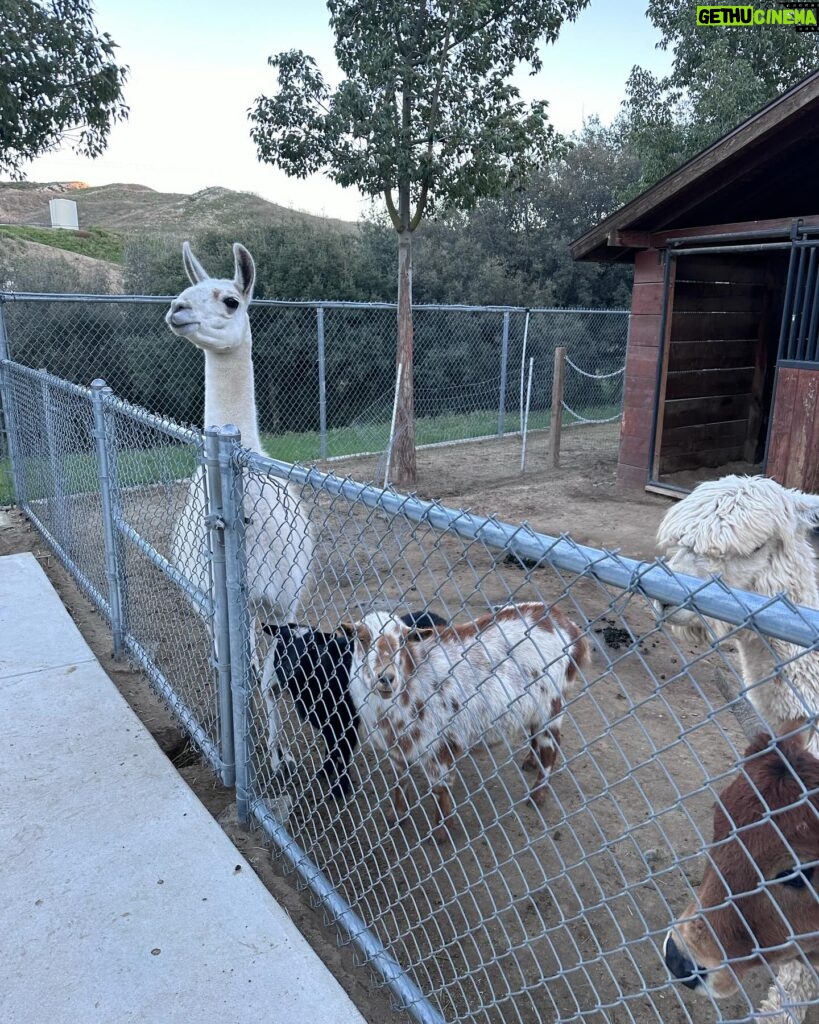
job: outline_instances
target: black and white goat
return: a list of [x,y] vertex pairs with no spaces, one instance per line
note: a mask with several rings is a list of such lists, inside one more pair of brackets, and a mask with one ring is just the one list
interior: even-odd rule
[[[281,626],[266,624],[264,628],[273,638],[264,663],[262,685],[263,693],[272,700],[285,691],[290,693],[300,720],[308,722],[323,737],[326,748],[326,758],[320,771],[332,785],[332,791],[337,795],[350,793],[349,765],[358,745],[359,710],[350,692],[350,673],[353,656],[353,639],[342,631],[327,633],[292,624]],[[445,625],[445,620],[431,612],[402,614],[399,621],[411,628],[426,629]]]

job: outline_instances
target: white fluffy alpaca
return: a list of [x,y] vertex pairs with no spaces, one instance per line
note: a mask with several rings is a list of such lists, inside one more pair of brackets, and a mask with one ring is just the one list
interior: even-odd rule
[[[767,596],[783,593],[796,604],[819,608],[815,555],[807,535],[808,528],[819,524],[819,497],[786,488],[769,478],[731,475],[699,485],[665,515],[658,532],[658,542],[666,552],[669,567],[680,573],[703,578],[718,574],[729,586]],[[785,721],[814,714],[819,710],[819,652],[806,653],[802,647],[745,629],[736,634],[742,678],[752,704],[776,735]],[[778,969],[777,980],[760,1006],[767,1024],[800,1024],[806,1013],[805,1005],[786,1010],[783,1006],[815,999],[818,993],[814,973],[797,961]],[[664,605],[658,608],[674,631],[696,643],[726,636],[733,627],[689,609]],[[819,738],[815,732],[811,747],[819,755]]]
[[[815,556],[806,531],[819,522],[819,497],[784,487],[769,478],[731,475],[701,484],[666,513],[659,527],[658,542],[666,553],[669,567],[680,573],[703,578],[718,574],[729,586],[769,597],[784,593],[793,603],[819,608]],[[742,676],[752,703],[775,733],[785,721],[819,710],[819,653],[805,653],[802,647],[743,629],[736,636]],[[694,610],[664,606],[660,609],[674,630],[695,642],[723,637],[734,627],[718,620],[703,617]]]
[[[234,243],[235,272],[233,280],[211,278],[184,242],[183,263],[191,285],[173,301],[165,319],[172,332],[205,352],[205,426],[236,424],[244,446],[261,453],[255,398],[251,332],[248,311],[255,280],[255,265],[249,252],[240,243]],[[244,503],[248,590],[251,613],[285,622],[298,621],[307,589],[314,545],[309,522],[297,490],[271,478],[262,481],[255,475],[245,477]],[[202,590],[209,593],[208,540],[204,524],[204,475],[199,469],[190,485],[185,508],[173,526],[172,562]],[[274,735],[279,729],[273,701],[267,694],[272,758],[276,768],[278,759]]]

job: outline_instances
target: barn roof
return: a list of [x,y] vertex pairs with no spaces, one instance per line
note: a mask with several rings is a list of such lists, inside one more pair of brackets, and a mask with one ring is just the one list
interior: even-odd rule
[[650,233],[672,229],[794,217],[819,213],[819,71],[815,72],[776,99],[571,243],[569,248],[573,259],[594,261],[631,260],[638,249],[651,246]]

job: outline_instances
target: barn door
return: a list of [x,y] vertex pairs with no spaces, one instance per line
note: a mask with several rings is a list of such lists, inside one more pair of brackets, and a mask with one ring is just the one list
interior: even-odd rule
[[766,473],[783,484],[810,491],[819,490],[819,239],[795,235],[791,247],[779,341],[774,395],[767,442]]

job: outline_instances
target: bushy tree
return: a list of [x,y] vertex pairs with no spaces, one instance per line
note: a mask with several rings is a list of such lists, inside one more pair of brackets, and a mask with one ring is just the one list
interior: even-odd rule
[[105,149],[112,124],[129,114],[121,94],[128,69],[115,62],[116,45],[107,33],[99,34],[93,19],[93,8],[89,0],[0,0],[0,172],[15,178],[23,177],[23,164],[57,147],[69,136],[77,153],[95,158]]
[[[819,62],[819,33],[797,33],[791,25],[697,26],[693,0],[650,0],[647,15],[662,34],[658,47],[673,52],[672,71],[661,78],[636,65],[628,78],[620,125],[626,139],[642,161],[642,176],[632,189],[635,195],[732,129],[765,104],[815,70]],[[758,10],[784,6],[776,0],[763,0],[755,5]]]
[[556,39],[563,20],[574,17],[587,0],[327,0],[337,59],[344,78],[335,91],[329,88],[312,58],[299,51],[282,52],[268,61],[277,69],[279,90],[273,97],[260,96],[251,111],[252,134],[261,160],[281,167],[287,174],[302,177],[321,170],[341,185],[355,185],[368,196],[382,197],[398,239],[398,360],[403,367],[394,458],[397,479],[405,484],[415,479],[412,317],[412,235],[426,216],[452,209],[469,209],[483,196],[497,194],[510,185],[525,180],[532,167],[553,154],[558,140],[546,117],[545,101],[525,105],[509,79],[522,61],[537,70],[541,64],[539,43]]
[[[500,197],[481,201],[473,212],[448,219],[445,227],[429,224],[420,240],[424,255],[418,277],[418,294],[425,301],[453,301],[452,292],[446,297],[434,293],[435,287],[446,288],[455,273],[460,273],[460,264],[451,270],[453,233],[460,234],[460,263],[467,259],[467,249],[472,248],[472,268],[478,258],[491,259],[495,272],[471,271],[478,286],[469,297],[453,299],[477,303],[495,301],[532,306],[585,306],[602,308],[629,305],[630,268],[573,262],[567,248],[572,240],[620,206],[627,191],[640,176],[640,163],[615,129],[603,126],[592,118],[570,139],[571,144],[561,157],[533,175],[525,187],[506,190]],[[426,236],[434,237],[436,279],[431,282],[427,277]],[[470,277],[461,273],[465,289],[469,289]],[[495,299],[503,291],[507,298]]]

